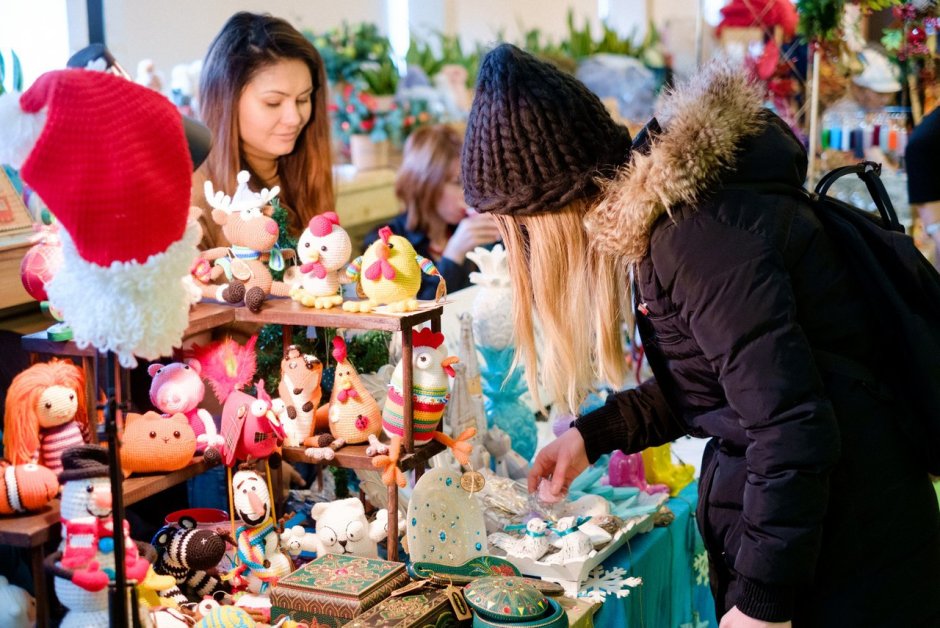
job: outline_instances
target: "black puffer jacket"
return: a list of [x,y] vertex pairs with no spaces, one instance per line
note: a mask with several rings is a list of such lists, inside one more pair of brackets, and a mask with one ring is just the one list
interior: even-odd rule
[[759,94],[731,70],[718,65],[668,102],[665,132],[641,135],[638,152],[588,222],[597,233],[616,233],[621,238],[600,243],[635,262],[637,323],[655,379],[613,396],[604,407],[577,420],[591,459],[616,447],[631,452],[687,434],[712,437],[703,459],[698,520],[712,566],[712,584],[720,614],[735,605],[749,616],[774,621],[793,619],[795,626],[940,626],[940,516],[930,482],[899,428],[897,414],[905,411],[903,402],[879,384],[878,373],[892,365],[880,363],[871,339],[879,332],[812,210],[789,195],[770,195],[731,187],[764,181],[802,186],[807,155],[782,120],[762,109]]

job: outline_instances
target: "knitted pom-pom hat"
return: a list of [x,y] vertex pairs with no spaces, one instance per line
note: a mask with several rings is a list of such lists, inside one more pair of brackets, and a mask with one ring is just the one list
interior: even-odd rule
[[478,211],[522,215],[556,210],[577,199],[587,197],[598,191],[597,178],[610,176],[629,156],[631,138],[627,129],[615,123],[599,99],[575,78],[509,44],[502,44],[487,54],[481,66],[462,153],[462,175],[467,203]]
[[124,367],[136,365],[135,355],[151,360],[167,354],[178,344],[187,325],[191,295],[183,282],[197,253],[198,225],[189,224],[192,163],[180,114],[169,100],[157,92],[117,76],[91,70],[69,69],[44,73],[25,93],[0,96],[0,128],[4,129],[4,141],[0,143],[0,161],[21,168],[22,177],[42,198],[63,228],[61,233],[64,263],[47,285],[49,300],[72,328],[77,345],[115,351]]
[[108,455],[107,449],[99,445],[88,444],[67,449],[62,456],[63,472],[59,474],[59,483],[63,484],[75,480],[109,476]]

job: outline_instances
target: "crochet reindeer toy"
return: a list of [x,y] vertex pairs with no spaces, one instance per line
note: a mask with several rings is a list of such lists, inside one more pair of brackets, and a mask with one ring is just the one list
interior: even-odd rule
[[[283,270],[285,257],[292,257],[293,251],[281,251],[277,246],[279,226],[269,215],[274,211],[271,202],[278,194],[280,188],[264,189],[258,194],[248,190],[249,172],[241,171],[238,175],[238,188],[231,198],[220,191],[215,192],[210,181],[205,183],[205,195],[211,207],[213,221],[221,226],[223,234],[230,243],[229,247],[218,247],[202,252],[193,269],[193,276],[203,284],[201,288],[202,296],[233,304],[243,303],[253,312],[259,312],[267,295],[288,296],[291,287],[283,282],[274,280],[269,270]],[[226,282],[219,285],[209,283],[220,279],[224,274]]]

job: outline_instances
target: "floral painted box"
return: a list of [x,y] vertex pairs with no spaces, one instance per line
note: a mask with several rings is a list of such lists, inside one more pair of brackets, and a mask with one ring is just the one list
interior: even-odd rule
[[470,625],[470,619],[462,619],[463,614],[469,617],[469,612],[460,590],[454,589],[459,599],[455,602],[462,605],[462,609],[455,609],[451,597],[442,589],[428,585],[402,595],[394,595],[346,624],[344,628],[463,628]]
[[272,622],[285,615],[297,621],[302,621],[314,626],[326,626],[338,628],[388,597],[390,593],[410,581],[402,563],[345,555],[328,554],[317,558],[278,581],[271,591]]

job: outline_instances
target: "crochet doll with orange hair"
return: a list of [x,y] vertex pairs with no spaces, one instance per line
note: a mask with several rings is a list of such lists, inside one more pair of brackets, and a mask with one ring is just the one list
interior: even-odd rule
[[85,401],[85,382],[83,372],[71,362],[54,359],[46,363],[37,363],[17,375],[11,383],[6,399],[3,443],[6,458],[14,465],[39,462],[57,474],[62,470],[61,455],[68,448],[84,444],[88,425]]

